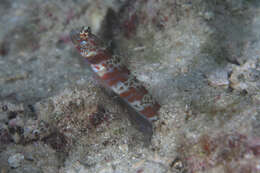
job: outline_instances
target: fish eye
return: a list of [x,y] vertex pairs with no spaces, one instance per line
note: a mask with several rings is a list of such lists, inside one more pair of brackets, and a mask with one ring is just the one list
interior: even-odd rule
[[80,32],[80,34],[87,34],[91,33],[91,28],[87,26],[88,27],[84,26],[83,26]]

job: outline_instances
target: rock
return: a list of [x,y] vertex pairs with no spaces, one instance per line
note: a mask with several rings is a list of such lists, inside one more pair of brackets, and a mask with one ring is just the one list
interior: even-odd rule
[[214,13],[210,11],[205,12],[200,14],[205,20],[210,20],[214,19]]
[[248,93],[258,93],[260,90],[260,72],[259,63],[257,59],[251,59],[247,61],[244,64],[240,66],[234,66],[230,77],[230,86],[234,89],[240,91],[246,90]]
[[209,84],[216,87],[217,86],[226,86],[226,88],[229,84],[228,75],[228,71],[225,69],[218,69],[214,71],[208,75],[208,78]]
[[12,168],[16,168],[20,166],[22,161],[24,160],[24,155],[23,155],[19,153],[18,153],[16,154],[15,154],[9,157],[8,160],[9,166]]
[[101,173],[113,173],[114,172],[112,166],[108,166],[103,168],[98,172]]
[[166,167],[163,166],[165,165],[152,161],[147,161],[145,162],[136,169],[137,172],[142,172],[146,173],[144,172],[155,173],[163,173],[167,171]]

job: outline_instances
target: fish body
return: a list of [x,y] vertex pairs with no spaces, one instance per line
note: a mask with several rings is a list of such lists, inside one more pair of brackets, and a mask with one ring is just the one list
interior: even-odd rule
[[82,27],[82,30],[73,30],[70,35],[72,41],[81,54],[89,63],[91,68],[98,77],[114,92],[119,96],[132,108],[141,116],[149,121],[156,120],[157,118],[157,113],[160,108],[160,105],[153,98],[148,92],[144,86],[131,74],[127,67],[122,64],[119,57],[110,53],[99,38],[92,34],[89,27]]

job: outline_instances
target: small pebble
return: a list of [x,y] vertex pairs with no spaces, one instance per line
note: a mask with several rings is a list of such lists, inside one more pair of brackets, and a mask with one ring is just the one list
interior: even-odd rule
[[227,70],[223,69],[219,69],[212,72],[212,73],[208,75],[208,78],[209,84],[216,87],[217,86],[227,86],[229,85],[228,74]]
[[203,16],[206,20],[212,20],[214,17],[214,13],[212,12],[205,12]]
[[114,171],[112,167],[113,166],[108,166],[103,168],[98,172],[103,173],[113,173]]
[[23,155],[19,153],[18,153],[16,154],[15,154],[9,157],[8,160],[9,166],[12,168],[16,168],[20,166],[22,161],[24,160],[24,155]]
[[126,153],[127,151],[128,153],[128,145],[126,144],[122,144],[124,145],[120,145],[119,148],[120,150]]

